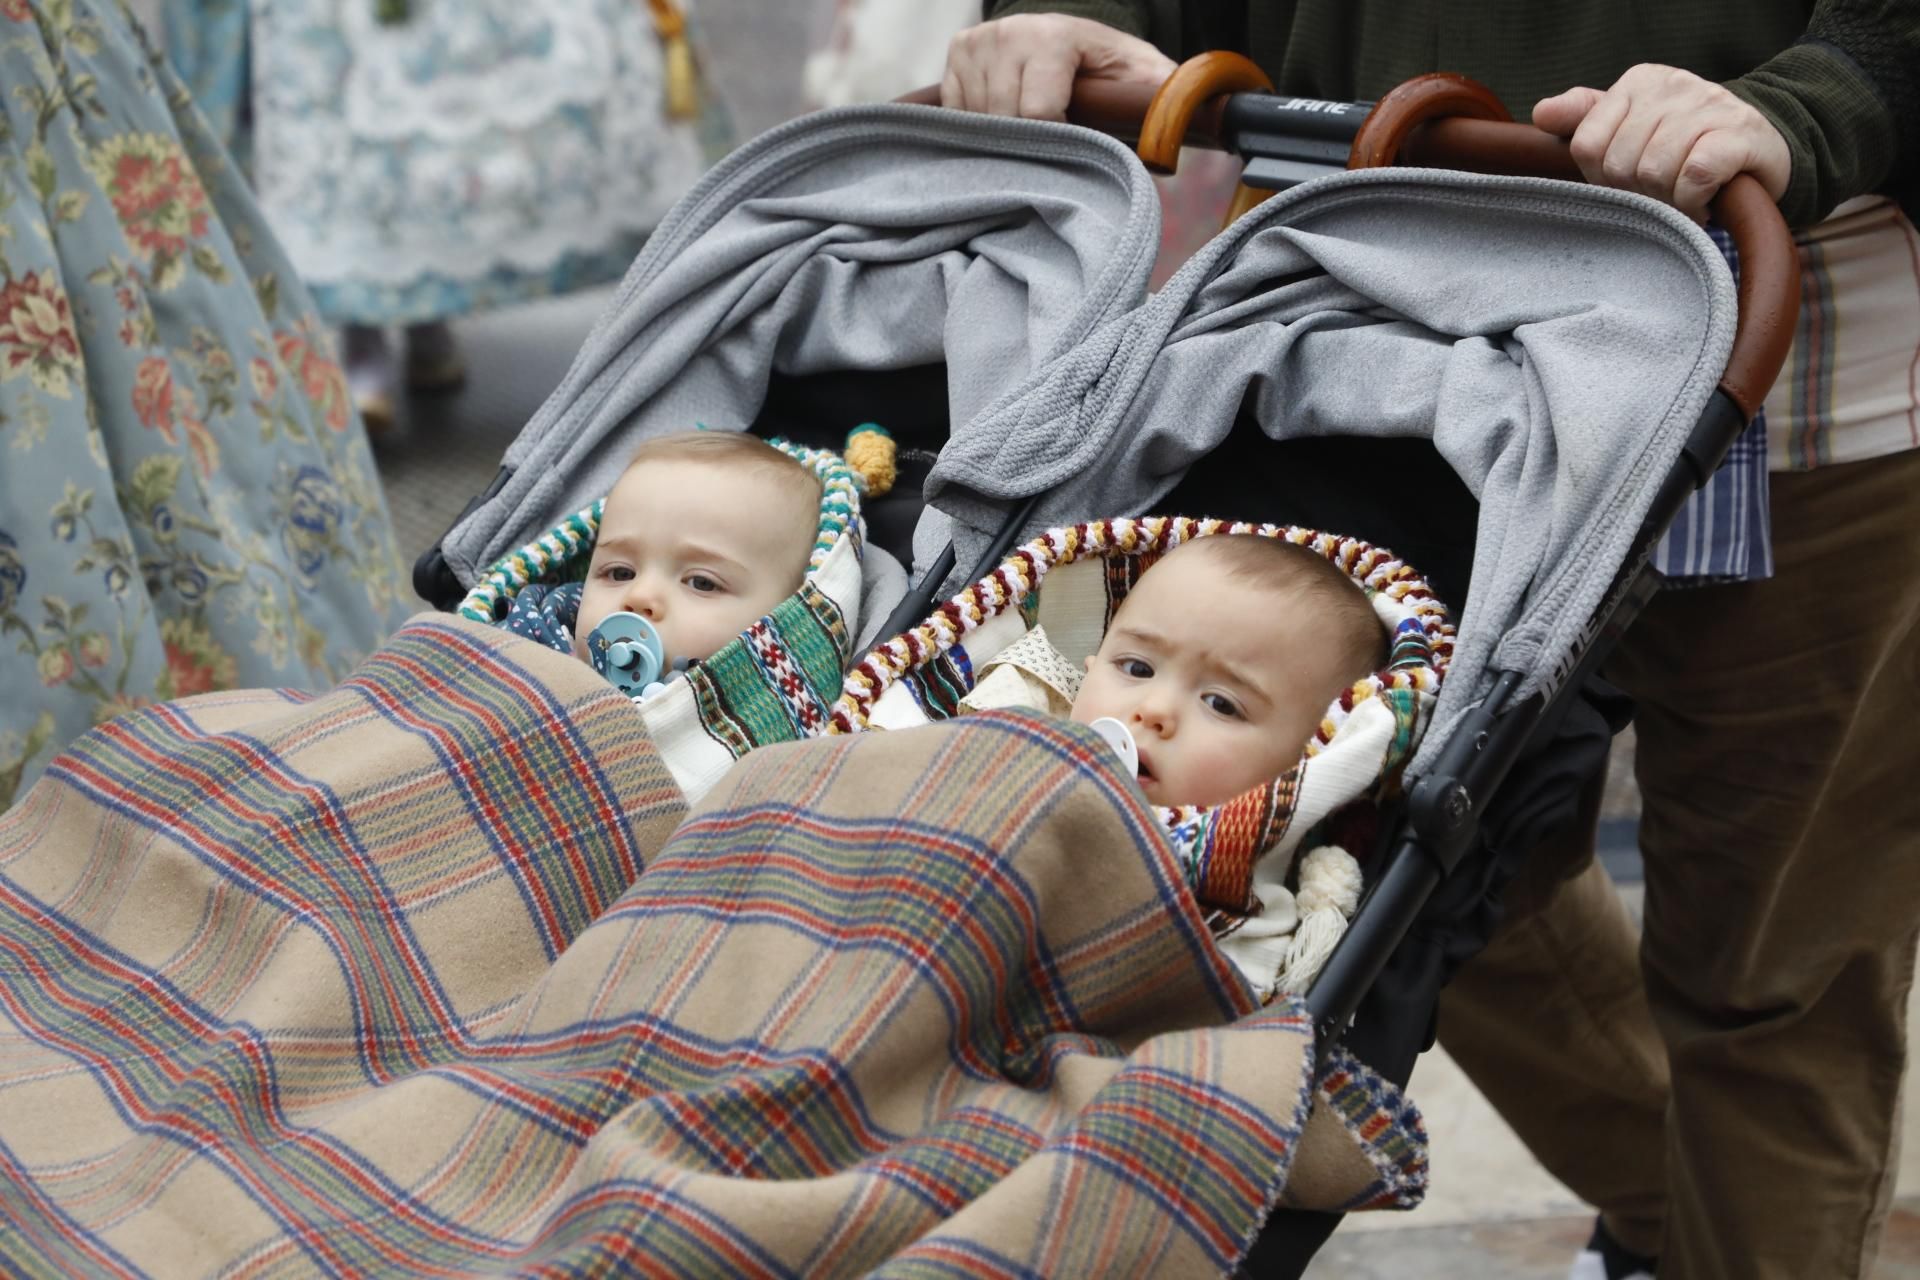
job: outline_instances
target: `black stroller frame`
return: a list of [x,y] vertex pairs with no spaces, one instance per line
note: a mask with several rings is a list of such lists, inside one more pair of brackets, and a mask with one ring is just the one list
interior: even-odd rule
[[[1355,1049],[1378,1073],[1404,1085],[1418,1053],[1431,1043],[1432,1011],[1447,967],[1431,957],[1412,965],[1402,993],[1383,1003],[1390,1014],[1426,1012],[1423,1032],[1380,1035],[1379,1019],[1354,1020],[1424,913],[1434,911],[1443,886],[1479,853],[1510,872],[1531,845],[1490,851],[1483,833],[1502,783],[1553,735],[1632,621],[1661,585],[1648,557],[1693,492],[1707,481],[1756,411],[1783,364],[1799,306],[1799,277],[1792,240],[1777,210],[1756,181],[1741,176],[1714,200],[1714,215],[1734,240],[1741,264],[1738,329],[1727,368],[1658,491],[1623,563],[1569,658],[1522,699],[1523,673],[1501,670],[1434,760],[1413,775],[1372,863],[1371,880],[1346,933],[1306,996],[1320,1054],[1356,1030]],[[1087,81],[1077,86],[1067,118],[1134,142],[1150,170],[1173,172],[1181,145],[1231,150],[1245,161],[1236,216],[1277,190],[1341,169],[1404,163],[1471,171],[1581,180],[1564,141],[1510,120],[1490,91],[1460,76],[1440,74],[1409,81],[1375,103],[1323,102],[1278,96],[1259,69],[1239,55],[1210,52],[1183,64],[1158,91]],[[1242,1276],[1298,1276],[1341,1215],[1282,1211],[1274,1213],[1242,1267]],[[928,614],[955,573],[956,553],[949,544],[877,633],[883,639],[908,630]],[[415,590],[439,608],[453,608],[464,592],[435,544],[414,566]],[[1420,563],[1456,610],[1463,604],[1433,562],[1451,557],[1423,552],[1416,536],[1340,526]],[[1001,563],[1026,529],[1041,498],[1035,495],[1010,514],[965,581],[975,581]],[[920,478],[937,447],[944,420],[903,436],[903,481]],[[927,401],[937,368],[875,374],[901,404]],[[774,414],[771,406],[752,430],[806,440],[805,412]],[[787,388],[831,402],[860,399],[818,374],[813,385]],[[1238,517],[1336,525],[1312,512],[1237,513]],[[1462,486],[1436,455],[1432,462],[1458,490],[1455,514],[1472,506]],[[1356,442],[1299,441],[1304,456]],[[1189,476],[1162,507],[1176,511],[1195,477]],[[504,469],[468,511],[499,490],[509,473]],[[1481,892],[1492,895],[1504,881],[1496,869]],[[905,101],[937,102],[936,91],[922,90]]]

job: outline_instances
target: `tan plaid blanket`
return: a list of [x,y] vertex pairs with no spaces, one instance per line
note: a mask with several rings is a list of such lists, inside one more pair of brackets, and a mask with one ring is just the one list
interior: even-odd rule
[[1212,942],[1155,825],[1083,729],[997,713],[946,726],[774,747],[747,757],[690,817],[631,705],[580,663],[488,627],[440,619],[412,623],[339,689],[316,699],[264,692],[211,695],[132,714],[86,735],[0,823],[0,1274],[96,1274],[1201,1275],[1231,1270],[1276,1197],[1323,1207],[1411,1203],[1425,1177],[1418,1117],[1360,1067],[1341,1062],[1308,1119],[1310,1033],[1296,1005],[1259,1010]]

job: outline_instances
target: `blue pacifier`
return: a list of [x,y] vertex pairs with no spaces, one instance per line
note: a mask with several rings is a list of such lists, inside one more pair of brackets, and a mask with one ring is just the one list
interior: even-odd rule
[[646,618],[631,612],[616,612],[605,618],[590,634],[586,646],[590,662],[596,670],[629,697],[640,697],[660,681],[665,665],[664,645],[655,627]]

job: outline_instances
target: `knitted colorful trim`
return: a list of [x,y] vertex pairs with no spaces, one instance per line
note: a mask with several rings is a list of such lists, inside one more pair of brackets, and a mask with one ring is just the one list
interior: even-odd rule
[[709,734],[736,758],[756,747],[823,734],[827,724],[827,698],[837,686],[852,641],[840,609],[808,581],[797,592],[776,605],[772,612],[687,674],[701,720]]
[[[592,554],[604,503],[603,499],[568,517],[533,541],[499,559],[470,590],[456,611],[461,616],[488,624],[497,623],[521,588],[534,581],[565,579],[569,573],[581,574]],[[859,497],[855,476],[838,454],[777,439],[767,441],[809,468],[822,485],[821,514],[816,543],[809,561],[809,573],[819,569],[842,535],[858,536]]]
[[[994,571],[938,607],[921,625],[873,649],[846,677],[843,694],[833,707],[834,732],[856,732],[867,728],[875,701],[904,674],[947,652],[985,622],[1028,601],[1051,568],[1091,557],[1159,555],[1195,538],[1226,534],[1249,534],[1282,538],[1320,553],[1369,591],[1401,604],[1411,616],[1396,632],[1388,666],[1354,685],[1331,704],[1306,752],[1310,758],[1329,742],[1359,702],[1395,690],[1435,693],[1453,652],[1454,632],[1445,608],[1422,578],[1401,560],[1362,541],[1298,527],[1180,517],[1156,516],[1105,520],[1049,530],[1012,552]],[[1177,809],[1167,811],[1189,820],[1201,810]]]
[[1379,1209],[1413,1209],[1422,1202],[1428,1182],[1428,1152],[1424,1119],[1400,1091],[1349,1053],[1344,1047],[1336,1046],[1318,1085],[1319,1098],[1361,1142],[1361,1150],[1377,1172],[1376,1181],[1339,1207],[1344,1212]]
[[[1049,569],[1093,557],[1105,559],[1109,602],[1123,596],[1137,577],[1135,562],[1155,558],[1191,539],[1235,533],[1281,538],[1324,555],[1374,597],[1391,601],[1400,619],[1393,632],[1387,665],[1344,691],[1329,707],[1296,768],[1219,806],[1155,808],[1197,900],[1234,916],[1261,910],[1253,890],[1256,866],[1267,853],[1312,833],[1292,830],[1301,811],[1302,785],[1310,762],[1327,750],[1362,704],[1386,711],[1390,733],[1381,746],[1373,790],[1345,798],[1365,802],[1394,779],[1410,757],[1454,649],[1454,632],[1445,608],[1417,572],[1392,554],[1362,541],[1302,528],[1171,517],[1148,517],[1093,522],[1048,531],[1013,552],[995,571],[944,603],[919,626],[875,649],[849,673],[833,713],[833,733],[867,729],[875,703],[895,682],[907,685],[930,716],[939,718],[939,709],[916,686],[955,655],[966,655],[964,639],[984,624],[1013,610],[1027,611]],[[1328,816],[1323,803],[1309,806],[1308,826],[1318,826]]]

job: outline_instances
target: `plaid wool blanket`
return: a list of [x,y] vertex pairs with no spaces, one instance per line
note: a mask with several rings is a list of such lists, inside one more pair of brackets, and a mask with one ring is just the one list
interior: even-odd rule
[[86,735],[0,823],[0,1274],[90,1274],[1205,1275],[1231,1270],[1274,1200],[1331,1207],[1412,1203],[1424,1182],[1424,1147],[1413,1110],[1354,1063],[1340,1062],[1309,1107],[1311,1033],[1297,1005],[1260,1010],[1215,948],[1147,809],[1078,726],[998,713],[916,731],[817,740],[752,753],[689,815],[631,705],[583,665],[490,627],[441,619],[412,623],[335,692],[314,699],[264,692],[210,695],[129,714]]

